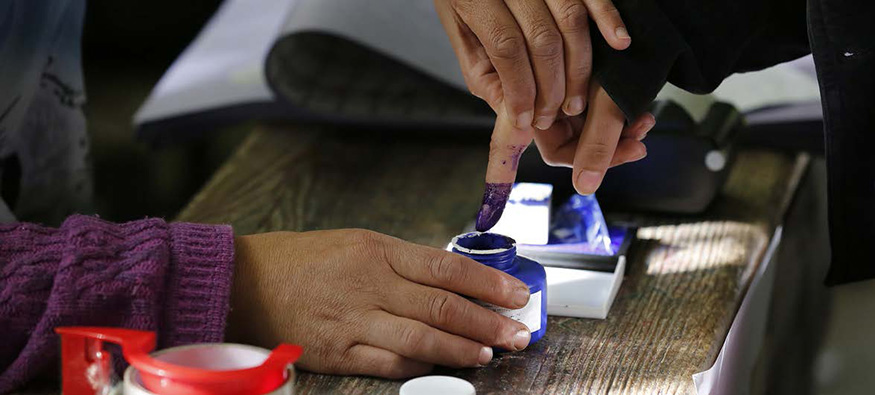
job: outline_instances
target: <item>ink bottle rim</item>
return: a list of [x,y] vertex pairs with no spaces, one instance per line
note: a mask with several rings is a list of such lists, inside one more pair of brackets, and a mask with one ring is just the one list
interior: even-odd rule
[[483,264],[509,273],[515,270],[517,265],[515,264],[516,252],[516,241],[512,238],[500,234],[484,232],[471,232],[455,236],[452,240],[451,245],[453,251]]

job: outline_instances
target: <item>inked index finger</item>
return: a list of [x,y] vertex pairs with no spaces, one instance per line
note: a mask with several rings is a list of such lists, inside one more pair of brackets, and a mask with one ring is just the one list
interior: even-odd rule
[[515,126],[505,111],[498,111],[496,122],[492,136],[486,174],[486,185],[481,207],[478,213],[475,226],[477,230],[482,232],[491,229],[499,220],[506,204],[517,173],[520,157],[532,141],[534,134],[534,130],[531,124],[519,129]]

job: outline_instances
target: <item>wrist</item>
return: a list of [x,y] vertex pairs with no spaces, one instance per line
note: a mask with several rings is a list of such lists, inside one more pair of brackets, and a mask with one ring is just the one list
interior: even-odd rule
[[230,305],[225,334],[225,337],[228,342],[233,342],[246,343],[247,336],[245,323],[247,314],[246,307],[249,302],[245,291],[248,280],[246,271],[249,265],[248,261],[251,259],[250,248],[250,236],[239,236],[235,235],[234,240],[234,271],[233,271],[229,301]]

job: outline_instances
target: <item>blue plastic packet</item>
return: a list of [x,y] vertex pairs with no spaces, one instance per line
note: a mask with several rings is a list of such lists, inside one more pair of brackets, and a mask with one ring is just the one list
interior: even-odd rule
[[616,248],[613,244],[607,223],[595,195],[573,195],[568,201],[558,208],[553,217],[550,228],[549,244],[577,244],[582,243],[588,245],[591,253],[603,255],[612,255],[616,253]]

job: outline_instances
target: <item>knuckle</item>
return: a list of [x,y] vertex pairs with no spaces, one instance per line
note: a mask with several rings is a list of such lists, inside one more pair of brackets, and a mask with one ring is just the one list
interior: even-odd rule
[[489,144],[489,148],[490,156],[493,155],[498,155],[500,150],[503,148],[502,142],[501,141],[501,137],[498,136],[497,133],[493,133]]
[[478,80],[478,76],[471,67],[466,67],[462,66],[461,69],[464,81],[469,91],[473,94],[477,86],[476,84]]
[[434,254],[427,264],[430,272],[431,277],[441,283],[448,283],[450,284],[457,283],[464,280],[465,276],[465,269],[459,263],[457,256],[449,253],[439,252]]
[[614,147],[606,141],[595,140],[584,145],[582,153],[586,162],[584,163],[593,164],[608,163],[612,157],[614,152]]
[[394,353],[386,363],[378,365],[380,376],[391,379],[399,379],[407,376],[406,364],[404,358]]
[[400,330],[399,337],[403,349],[415,354],[425,349],[428,339],[428,334],[414,326],[408,325]]
[[491,55],[500,59],[518,59],[522,57],[526,49],[523,37],[513,29],[509,27],[501,27],[494,30],[490,36],[490,41]]
[[466,81],[471,81],[467,83],[470,94],[480,99],[484,100],[488,102],[494,98],[494,88],[491,84],[485,83],[477,76],[465,77]]
[[[505,321],[510,320],[496,313],[492,313],[493,317],[492,321],[487,325],[492,335],[490,340],[493,345],[499,345],[505,341],[506,337],[505,333],[509,332],[507,329],[508,327],[513,328],[515,324],[512,322],[508,323]],[[513,333],[517,331],[509,331]]]
[[322,347],[315,350],[314,354],[317,355],[322,364],[325,371],[336,374],[343,374],[351,371],[353,368],[348,361],[354,360],[350,354],[350,348],[347,348],[339,352],[335,349],[327,347]]
[[[450,6],[458,12],[460,13],[464,13],[469,10],[475,0],[450,0]],[[437,1],[444,1],[442,0],[434,0]]]
[[504,154],[502,150],[503,146],[498,140],[499,138],[495,132],[493,135],[489,145],[488,162],[491,163],[501,159],[501,155]]
[[530,37],[532,55],[540,57],[549,57],[551,58],[561,56],[563,49],[563,43],[560,33],[552,27],[545,24],[542,24],[535,27],[531,33],[531,39]]
[[608,0],[606,1],[598,2],[593,11],[593,13],[598,15],[602,17],[619,16],[619,11],[614,5],[612,1]]
[[614,147],[604,141],[596,140],[597,141],[592,141],[586,144],[584,152],[590,159],[595,160],[600,160],[609,159],[613,156],[614,152]]
[[496,82],[490,84],[485,88],[484,99],[485,100],[492,104],[496,104],[500,102],[503,94],[502,88],[501,84]]
[[558,13],[557,22],[561,30],[571,33],[585,31],[588,29],[588,12],[586,7],[580,2],[576,0],[572,1],[565,1],[562,5]]
[[429,308],[432,321],[433,322],[441,324],[445,324],[451,322],[456,309],[453,304],[449,294],[442,293],[432,296],[430,302],[430,308]]
[[350,232],[353,232],[352,237],[352,242],[357,244],[366,245],[380,244],[380,235],[376,232],[370,230],[362,229],[355,229]]
[[[471,95],[472,95],[480,99],[484,99],[485,101],[486,96],[482,91],[480,87],[473,85],[469,83],[468,85],[468,89]],[[465,80],[468,80],[467,76]]]
[[558,110],[564,100],[565,96],[565,89],[563,84],[559,84],[556,89],[544,93],[542,97],[543,103],[540,108],[541,112],[548,114],[555,114]]
[[383,235],[373,231],[361,229],[354,229],[349,239],[350,244],[358,247],[358,250],[366,257],[377,259],[385,259],[387,255],[385,247],[385,240]]
[[496,114],[502,103],[502,93],[500,92],[496,93],[492,90],[491,90],[481,99],[491,107]]
[[[592,72],[592,66],[591,61],[582,61],[577,64],[570,70],[569,78],[581,79],[580,84],[584,84],[588,83],[589,77]],[[586,92],[586,90],[581,87],[582,92]]]
[[474,71],[473,68],[467,67],[463,67],[462,72],[464,80],[469,92],[477,96],[477,92],[481,89],[480,77],[479,74]]

